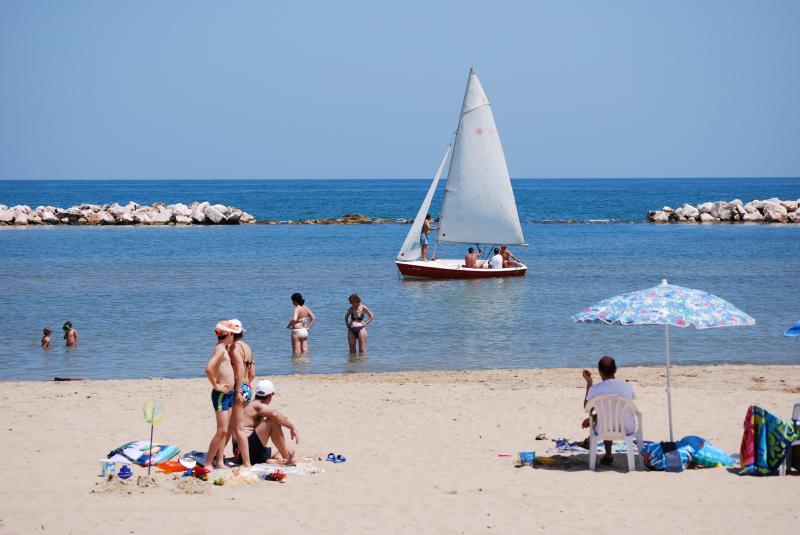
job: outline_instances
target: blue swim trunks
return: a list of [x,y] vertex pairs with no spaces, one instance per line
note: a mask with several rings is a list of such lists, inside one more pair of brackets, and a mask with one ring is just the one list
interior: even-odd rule
[[224,412],[232,408],[234,401],[234,392],[232,389],[230,392],[224,393],[216,390],[212,390],[211,397],[213,407],[216,412]]
[[428,234],[426,233],[422,233],[420,236],[420,245],[428,245]]

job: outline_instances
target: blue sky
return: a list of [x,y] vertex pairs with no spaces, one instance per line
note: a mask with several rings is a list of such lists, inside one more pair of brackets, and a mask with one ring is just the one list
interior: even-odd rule
[[88,178],[430,178],[456,126],[468,70],[474,64],[489,95],[512,177],[623,177],[800,176],[800,1],[690,1],[352,2],[57,1],[3,0],[0,4],[0,179]]

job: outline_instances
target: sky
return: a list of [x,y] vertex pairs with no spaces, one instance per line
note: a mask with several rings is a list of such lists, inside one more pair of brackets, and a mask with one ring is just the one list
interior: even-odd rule
[[556,1],[441,1],[365,2],[172,1],[0,0],[0,179],[417,178],[430,178],[456,127],[469,67],[475,66],[490,100],[512,178],[800,176],[800,3],[794,0]]

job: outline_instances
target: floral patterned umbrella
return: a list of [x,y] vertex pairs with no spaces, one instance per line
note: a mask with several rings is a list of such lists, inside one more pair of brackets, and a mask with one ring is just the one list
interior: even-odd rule
[[670,440],[673,441],[671,399],[671,370],[669,336],[669,325],[683,328],[691,326],[700,329],[734,326],[748,326],[756,324],[754,319],[725,300],[706,292],[669,284],[664,279],[660,285],[644,290],[627,293],[607,299],[587,308],[572,318],[575,323],[595,323],[625,325],[664,325],[665,342]]

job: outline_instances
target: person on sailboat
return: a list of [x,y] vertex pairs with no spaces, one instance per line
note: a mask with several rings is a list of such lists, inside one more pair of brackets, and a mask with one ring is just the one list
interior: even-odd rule
[[294,306],[293,316],[287,326],[291,331],[291,337],[293,356],[296,356],[308,353],[308,335],[315,322],[315,317],[310,308],[304,305],[305,301],[300,293],[295,293],[290,297]]
[[491,269],[499,269],[503,268],[503,258],[498,248],[494,248],[493,255],[489,261],[488,266]]
[[521,262],[517,257],[510,252],[506,245],[501,245],[500,249],[500,253],[503,258],[503,268],[515,267],[519,266]]
[[473,248],[469,246],[467,255],[465,257],[465,267],[474,269],[480,267],[478,264],[478,260],[482,254],[482,252],[479,245],[476,244],[478,248],[477,254],[475,253]]
[[429,241],[429,232],[432,230],[438,230],[438,227],[431,226],[431,215],[428,213],[423,223],[422,230],[420,237],[421,253],[423,261],[428,261],[427,252]]
[[348,339],[350,354],[353,355],[356,353],[356,345],[358,344],[359,353],[363,355],[366,351],[366,346],[367,336],[366,327],[374,318],[373,314],[367,307],[363,305],[360,297],[357,293],[353,293],[349,298],[350,306],[345,315],[345,323],[348,329]]

